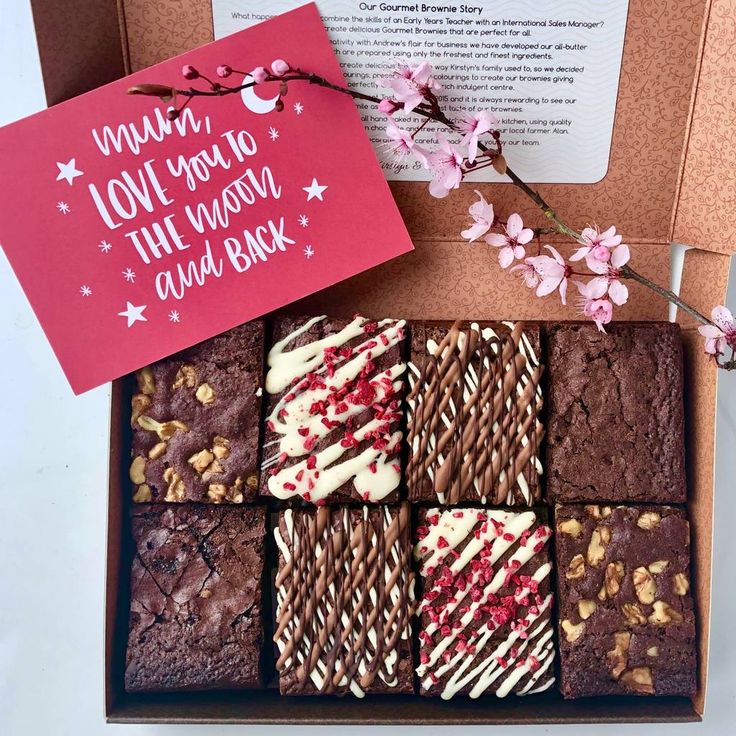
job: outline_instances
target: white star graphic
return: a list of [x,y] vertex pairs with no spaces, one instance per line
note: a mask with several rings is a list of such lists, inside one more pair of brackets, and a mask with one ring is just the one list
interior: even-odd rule
[[314,250],[312,246],[313,245],[307,245],[305,249],[304,250],[304,254],[307,259],[310,259],[314,254]]
[[80,294],[85,297],[91,296],[92,294],[92,288],[87,285],[82,285],[80,288]]
[[300,226],[305,227],[307,227],[309,223],[309,219],[305,214],[301,214],[299,217],[299,222]]
[[100,250],[104,253],[108,253],[112,248],[112,244],[105,240],[102,240],[98,246]]
[[130,268],[125,269],[122,273],[126,281],[133,283],[135,282],[136,275],[134,271]]
[[270,127],[269,130],[269,137],[270,137],[272,141],[276,141],[279,137],[279,131],[274,127]]
[[60,212],[65,215],[69,213],[70,212],[70,208],[68,204],[68,203],[61,201],[59,202],[58,202],[56,206],[59,211]]
[[303,187],[303,191],[307,192],[307,202],[315,198],[319,199],[320,201],[324,201],[322,196],[324,191],[328,188],[326,185],[319,185],[319,184],[316,178],[313,178],[312,183],[307,187]]
[[304,107],[301,102],[296,102],[293,107],[293,108],[297,115],[301,115],[304,109]]
[[168,315],[171,322],[175,323],[179,323],[180,321],[180,313],[176,310],[172,310]]
[[147,321],[147,318],[142,315],[142,313],[147,307],[147,305],[135,306],[127,300],[126,304],[126,308],[127,309],[117,314],[119,316],[127,318],[127,326],[130,328],[136,321]]
[[68,163],[64,164],[60,162],[56,164],[59,170],[59,173],[55,181],[66,180],[70,186],[76,177],[83,175],[83,172],[76,168],[76,159],[72,158]]

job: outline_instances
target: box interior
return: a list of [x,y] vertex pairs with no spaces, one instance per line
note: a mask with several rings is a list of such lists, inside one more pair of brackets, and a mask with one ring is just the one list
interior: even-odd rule
[[[613,221],[628,240],[637,269],[661,284],[670,282],[670,242],[676,240],[695,247],[685,254],[681,296],[705,314],[724,298],[731,254],[736,250],[736,222],[732,217],[735,193],[729,176],[736,166],[736,130],[729,119],[736,95],[736,60],[727,53],[736,34],[736,0],[630,0],[611,156],[607,175],[594,185],[546,185],[541,189],[549,202],[560,206],[560,215],[606,226]],[[717,373],[705,358],[694,321],[680,314],[685,344],[687,455],[695,601],[698,619],[699,688],[695,698],[601,698],[567,702],[554,692],[532,698],[438,701],[402,696],[356,699],[280,698],[276,692],[212,692],[149,696],[124,694],[122,679],[127,628],[130,543],[126,519],[129,388],[124,378],[112,383],[105,652],[105,710],[108,720],[121,722],[484,723],[674,721],[698,720],[704,709],[706,687],[711,575],[715,409]],[[501,271],[490,249],[458,241],[476,185],[466,185],[442,203],[430,197],[423,183],[396,182],[391,187],[416,245],[415,252],[315,295],[290,308],[292,312],[346,314],[359,310],[369,315],[454,319],[572,319],[575,308],[562,306],[556,298],[538,300],[511,275]],[[211,0],[74,0],[63,4],[48,0],[32,0],[47,98],[53,104],[212,40]],[[628,304],[617,312],[618,319],[667,319],[667,304],[635,283]],[[485,195],[501,211],[519,211],[531,225],[546,224],[513,186],[482,185]]]

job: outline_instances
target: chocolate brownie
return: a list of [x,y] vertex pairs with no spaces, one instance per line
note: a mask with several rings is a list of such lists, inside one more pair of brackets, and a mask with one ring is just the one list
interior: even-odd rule
[[539,417],[542,405],[542,393],[539,383],[543,368],[539,363],[540,343],[539,326],[506,324],[414,322],[411,326],[411,358],[409,366],[408,429],[409,459],[407,467],[407,483],[410,500],[452,505],[465,502],[530,506],[541,499],[540,479],[542,469],[538,453],[545,429]]
[[607,333],[600,333],[593,324],[570,324],[550,326],[548,339],[549,403],[547,448],[548,498],[561,502],[589,501],[685,502],[683,379],[682,350],[679,328],[675,323],[620,323],[607,326]]
[[259,659],[262,645],[261,582],[264,560],[265,511],[260,508],[188,504],[178,505],[135,505],[132,512],[132,533],[136,551],[131,570],[131,599],[125,685],[127,691],[197,690],[220,688],[254,688],[260,686]]
[[281,654],[277,662],[281,693],[287,695],[316,694],[352,694],[361,698],[365,693],[413,693],[411,638],[411,619],[413,612],[413,574],[410,568],[411,549],[409,507],[405,504],[399,507],[383,506],[352,509],[327,506],[314,510],[287,510],[281,513],[274,534],[279,552],[279,563],[275,586],[277,595],[275,641]]
[[405,336],[405,321],[388,320],[372,321],[357,315],[351,322],[323,317],[282,318],[275,322],[265,385],[268,397],[261,493],[281,500],[319,504],[345,501],[386,502],[396,500],[401,477],[400,450],[405,364],[402,359]]
[[689,525],[682,509],[664,506],[625,506],[571,505],[556,508],[559,630],[561,665],[561,690],[565,698],[615,694],[658,695],[690,695],[694,693],[696,665],[693,601],[689,592]]
[[497,509],[456,508],[420,510],[415,556],[419,561],[423,592],[418,611],[420,618],[418,674],[421,694],[449,699],[458,694],[467,694],[474,699],[490,692],[501,698],[510,693],[524,695],[548,690],[554,683],[554,653],[550,573],[552,569],[547,543],[552,533],[534,511],[514,512]]
[[255,321],[233,329],[143,369],[137,373],[138,391],[132,398],[133,458],[130,468],[130,478],[134,485],[133,501],[239,503],[252,500],[257,496],[259,428],[263,379],[264,329],[262,321]]

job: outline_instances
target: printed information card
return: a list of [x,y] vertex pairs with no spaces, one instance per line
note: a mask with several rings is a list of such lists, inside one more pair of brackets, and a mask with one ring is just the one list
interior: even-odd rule
[[[318,6],[349,83],[356,89],[379,95],[375,84],[394,60],[426,58],[432,63],[445,89],[446,111],[492,109],[499,117],[507,152],[521,178],[534,183],[594,183],[605,176],[608,165],[629,0],[594,2],[587,0],[472,0],[468,3],[368,2],[357,0],[319,0]],[[219,38],[298,5],[301,0],[213,0],[214,35]],[[367,103],[359,103],[364,122],[389,180],[429,180],[429,176],[419,163],[394,162],[386,150],[385,117]],[[489,182],[500,178],[490,168],[469,178]]]

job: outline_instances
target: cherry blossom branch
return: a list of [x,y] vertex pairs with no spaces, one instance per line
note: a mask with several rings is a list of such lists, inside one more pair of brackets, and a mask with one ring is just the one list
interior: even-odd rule
[[[398,158],[413,156],[433,175],[429,190],[433,196],[442,198],[458,187],[467,174],[491,167],[526,194],[555,227],[525,228],[521,216],[513,212],[503,221],[482,195],[468,210],[474,222],[460,234],[471,242],[481,238],[489,245],[497,248],[500,266],[519,273],[525,285],[542,298],[558,290],[562,303],[566,304],[568,282],[578,290],[583,314],[593,320],[601,331],[612,319],[614,305],[619,306],[628,301],[628,289],[622,281],[635,281],[672,303],[701,323],[699,330],[705,339],[705,350],[721,368],[736,369],[736,322],[727,307],[714,307],[710,320],[685,302],[671,290],[660,286],[638,272],[629,264],[630,250],[613,226],[604,231],[589,226],[578,231],[565,222],[539,192],[527,184],[508,164],[503,154],[503,144],[496,117],[491,111],[463,112],[455,119],[448,117],[441,107],[437,92],[441,89],[428,62],[398,64],[379,85],[390,90],[390,97],[379,97],[338,85],[316,74],[292,66],[278,58],[268,68],[258,67],[247,75],[223,64],[216,69],[220,81],[238,73],[248,80],[234,86],[210,79],[188,64],[181,69],[186,80],[202,79],[209,87],[180,89],[158,84],[135,85],[128,90],[129,94],[153,95],[173,104],[167,111],[167,117],[174,121],[195,97],[223,97],[264,83],[278,83],[281,91],[274,110],[282,112],[289,82],[302,82],[328,89],[374,105],[387,116],[387,133],[390,151]],[[450,135],[462,137],[459,145],[451,143],[442,132],[437,135],[439,147],[431,150],[419,138],[429,121],[437,122],[449,131]],[[567,261],[552,245],[542,245],[540,237],[556,233],[566,236],[579,246]],[[413,132],[399,127],[393,117],[398,111],[423,117],[424,121]],[[537,238],[536,254],[528,257],[525,246]],[[588,272],[578,270],[569,264],[584,261]],[[731,351],[731,360],[720,360],[728,347]],[[590,278],[587,283],[573,277]],[[176,107],[177,98],[185,101]]]

